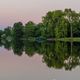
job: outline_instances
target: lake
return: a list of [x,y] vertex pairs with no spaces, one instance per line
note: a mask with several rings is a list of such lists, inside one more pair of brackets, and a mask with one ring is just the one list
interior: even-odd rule
[[79,80],[80,78],[80,66],[79,68],[80,64],[80,43],[74,42],[46,42],[41,43],[35,42],[37,43],[33,42],[26,42],[26,43],[18,41],[17,42],[13,41],[15,42],[9,42],[5,41],[4,43],[0,43],[0,80]]

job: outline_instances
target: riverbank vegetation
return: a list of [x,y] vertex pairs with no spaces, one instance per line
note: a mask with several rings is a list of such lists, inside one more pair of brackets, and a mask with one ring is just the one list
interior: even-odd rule
[[0,40],[3,39],[1,40],[9,39],[7,40],[12,40],[14,37],[15,41],[16,39],[19,40],[17,39],[24,40],[38,41],[45,40],[59,40],[64,41],[64,40],[68,41],[71,40],[76,41],[80,41],[79,36],[80,38],[80,13],[72,10],[70,9],[65,9],[64,11],[60,10],[50,11],[44,16],[42,18],[42,22],[37,24],[33,23],[35,22],[30,21],[28,22],[24,25],[23,26],[22,22],[20,22],[14,23],[13,27],[10,27],[10,26],[4,29],[5,30],[0,30]]

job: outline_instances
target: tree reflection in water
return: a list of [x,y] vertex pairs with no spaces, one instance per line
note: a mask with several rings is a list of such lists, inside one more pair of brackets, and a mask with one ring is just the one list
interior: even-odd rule
[[42,60],[44,64],[45,62],[47,66],[51,68],[51,67],[53,68],[60,69],[65,68],[65,70],[71,70],[77,66],[79,66],[80,64],[80,43],[72,42],[74,43],[68,42],[57,42],[59,41],[53,42],[46,42],[42,43],[34,42],[29,42],[28,40],[24,40],[24,41],[21,39],[12,39],[11,41],[3,40],[5,41],[0,41],[0,46],[4,46],[4,48],[6,48],[8,50],[13,50],[14,54],[19,55],[17,56],[21,56],[23,53],[24,52],[30,57],[31,57],[36,54],[42,55],[43,56]]

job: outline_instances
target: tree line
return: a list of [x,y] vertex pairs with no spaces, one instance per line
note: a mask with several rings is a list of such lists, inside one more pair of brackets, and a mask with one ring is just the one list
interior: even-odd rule
[[65,9],[64,11],[60,10],[50,11],[44,16],[42,18],[42,22],[37,24],[33,23],[35,22],[30,21],[28,22],[24,25],[23,26],[22,22],[20,22],[14,23],[13,27],[8,26],[8,27],[3,30],[0,30],[0,41],[1,39],[5,40],[3,39],[8,39],[8,40],[12,39],[12,35],[15,39],[24,39],[35,40],[36,37],[36,40],[44,39],[48,39],[51,38],[51,39],[55,38],[59,38],[72,37],[80,37],[80,13],[72,10],[70,9]]

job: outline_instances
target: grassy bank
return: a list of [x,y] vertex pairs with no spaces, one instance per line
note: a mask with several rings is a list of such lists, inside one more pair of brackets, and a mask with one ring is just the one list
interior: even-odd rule
[[75,38],[77,37],[73,38],[63,38],[55,39],[55,41],[61,41],[70,42],[71,41],[76,42],[80,42],[80,38]]
[[[57,38],[59,39],[55,38],[51,38],[47,39],[48,42],[49,40],[50,42],[53,41],[51,42],[56,41],[60,41],[71,42],[71,41],[74,42],[80,42],[80,37],[77,37],[73,38]],[[29,37],[28,40],[32,42],[36,41],[39,42],[46,41],[47,40],[46,39],[37,38],[31,37]]]

